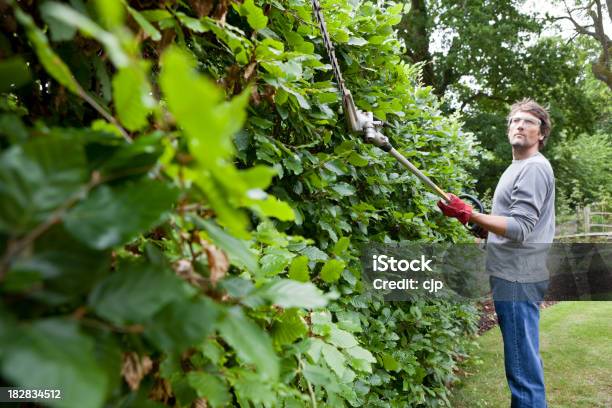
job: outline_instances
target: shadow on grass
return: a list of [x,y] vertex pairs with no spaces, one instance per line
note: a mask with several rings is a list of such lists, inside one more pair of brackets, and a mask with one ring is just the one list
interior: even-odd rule
[[[612,407],[612,325],[612,302],[560,302],[554,306],[541,311],[541,353],[544,364],[548,406],[556,408],[579,408]],[[510,407],[510,395],[505,378],[503,360],[503,348],[499,329],[494,327],[478,339],[480,350],[477,357],[481,360],[480,364],[473,366],[466,371],[462,384],[457,385],[453,392],[452,406],[458,408],[495,407]]]

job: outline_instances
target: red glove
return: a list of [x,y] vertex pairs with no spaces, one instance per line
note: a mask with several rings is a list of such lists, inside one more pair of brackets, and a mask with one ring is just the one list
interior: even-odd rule
[[458,219],[461,223],[465,225],[469,220],[473,211],[472,207],[453,194],[452,193],[448,193],[449,200],[448,204],[441,200],[437,204],[440,209],[445,216],[450,217],[454,217]]

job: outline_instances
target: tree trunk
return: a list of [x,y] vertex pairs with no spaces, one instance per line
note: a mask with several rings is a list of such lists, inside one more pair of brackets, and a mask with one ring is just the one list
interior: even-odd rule
[[411,63],[424,63],[423,68],[423,84],[434,87],[434,92],[439,93],[436,85],[437,81],[434,73],[432,57],[429,51],[430,33],[430,23],[425,0],[410,0],[411,6],[409,12],[403,15],[402,19],[398,26],[399,35],[404,41],[407,49],[406,54]]

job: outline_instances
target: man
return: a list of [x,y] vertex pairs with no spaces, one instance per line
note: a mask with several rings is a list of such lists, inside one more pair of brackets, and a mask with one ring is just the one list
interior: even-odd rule
[[554,174],[548,161],[539,151],[550,136],[551,122],[547,110],[529,98],[512,104],[508,120],[508,139],[512,147],[513,161],[500,178],[493,197],[493,207],[490,215],[472,212],[472,208],[452,194],[448,203],[442,202],[437,203],[444,214],[458,219],[464,224],[468,222],[477,224],[488,231],[487,256],[487,271],[490,275],[494,303],[503,339],[506,376],[511,393],[511,408],[546,408],[546,401],[543,368],[539,352],[539,304],[548,286],[548,272],[546,268],[546,253],[553,240],[555,227],[554,203],[555,199]]

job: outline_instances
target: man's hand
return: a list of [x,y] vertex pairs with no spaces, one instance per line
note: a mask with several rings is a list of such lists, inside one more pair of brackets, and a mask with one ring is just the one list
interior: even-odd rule
[[487,239],[488,237],[488,231],[484,228],[481,226],[476,224],[473,228],[469,228],[473,235],[474,235],[479,238],[483,239]]
[[458,219],[461,223],[465,225],[469,221],[473,211],[472,207],[450,192],[448,195],[449,199],[448,203],[443,202],[445,201],[440,200],[437,204],[445,216],[450,217],[454,217]]

